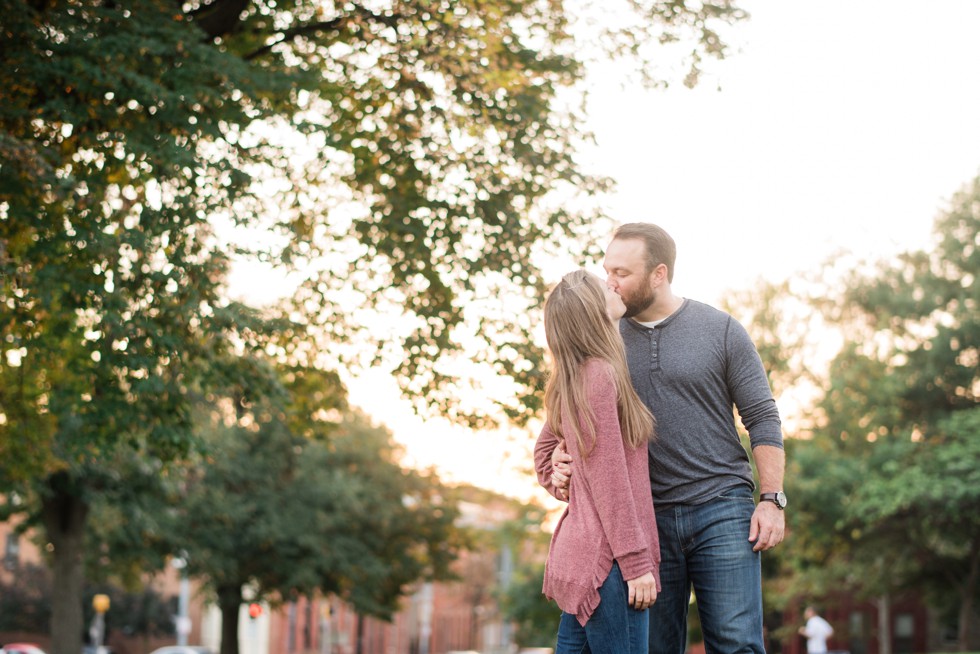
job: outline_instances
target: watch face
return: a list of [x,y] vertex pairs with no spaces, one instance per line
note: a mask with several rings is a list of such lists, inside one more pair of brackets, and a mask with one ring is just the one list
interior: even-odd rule
[[780,491],[776,493],[776,502],[780,508],[785,508],[787,505],[787,499],[785,493]]

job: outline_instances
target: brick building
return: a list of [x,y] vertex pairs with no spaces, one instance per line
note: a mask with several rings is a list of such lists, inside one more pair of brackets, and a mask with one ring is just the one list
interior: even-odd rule
[[[247,604],[241,607],[239,618],[240,654],[444,654],[448,652],[478,650],[487,654],[510,652],[510,627],[502,621],[494,594],[498,584],[505,583],[511,566],[511,553],[490,547],[462,553],[455,565],[456,581],[420,584],[403,601],[401,609],[390,622],[356,615],[352,608],[335,597],[301,598],[274,608],[263,604],[260,616],[250,618]],[[18,573],[31,564],[43,564],[41,552],[28,536],[16,535],[13,524],[0,522],[0,543],[4,548],[3,564],[0,568],[0,583],[17,583]],[[195,584],[191,584],[189,608],[190,627],[186,642],[220,650],[221,613],[201,597]],[[513,516],[511,499],[491,497],[461,504],[462,525],[489,532]],[[157,647],[174,643],[175,638],[154,639],[132,638],[110,628],[106,644],[117,654],[147,654]],[[165,597],[172,598],[175,607],[181,581],[177,570],[170,567],[162,573],[147,578],[146,583]],[[46,647],[49,637],[44,633],[0,633],[0,643],[25,640]],[[107,624],[112,626],[112,610],[106,616]]]

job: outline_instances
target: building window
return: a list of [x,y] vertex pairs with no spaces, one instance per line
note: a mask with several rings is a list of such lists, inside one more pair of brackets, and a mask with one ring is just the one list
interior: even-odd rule
[[859,638],[864,636],[864,616],[862,612],[858,611],[852,611],[849,616],[849,631],[850,635]]
[[915,622],[914,617],[911,613],[899,613],[895,615],[894,624],[894,651],[897,653],[908,653],[913,652],[914,648]]
[[895,636],[902,638],[911,638],[914,634],[914,617],[910,614],[905,613],[896,615],[895,624]]
[[867,628],[864,614],[859,611],[852,611],[848,617],[848,637],[849,651],[853,654],[866,654],[868,650],[868,639]]

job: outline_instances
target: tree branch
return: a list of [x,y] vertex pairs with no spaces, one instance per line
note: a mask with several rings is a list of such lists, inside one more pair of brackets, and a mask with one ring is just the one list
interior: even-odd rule
[[313,23],[295,26],[282,32],[276,40],[242,57],[247,61],[251,61],[268,53],[276,46],[293,40],[299,37],[329,30],[337,30],[344,24],[348,22],[350,16],[344,16],[325,21],[320,21]]
[[244,56],[245,61],[251,61],[268,53],[275,47],[284,43],[289,42],[299,37],[312,35],[327,31],[337,31],[347,24],[357,19],[363,19],[367,21],[385,25],[389,27],[395,27],[398,23],[400,16],[396,15],[381,15],[361,6],[356,5],[350,13],[329,20],[297,25],[280,33],[279,38],[272,42]]
[[231,33],[241,21],[241,16],[252,0],[214,0],[202,5],[187,15],[212,39]]

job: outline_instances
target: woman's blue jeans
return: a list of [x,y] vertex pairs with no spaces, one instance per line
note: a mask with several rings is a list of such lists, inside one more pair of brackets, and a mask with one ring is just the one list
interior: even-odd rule
[[764,654],[760,553],[752,551],[753,543],[748,541],[751,519],[755,506],[752,491],[746,487],[738,487],[711,501],[700,505],[681,505],[655,509],[661,547],[661,576],[662,590],[650,611],[650,654],[684,654],[686,647],[688,609],[692,586],[696,599],[706,651],[726,654],[749,653]]
[[614,561],[611,571],[599,590],[600,598],[599,605],[584,627],[580,625],[574,615],[562,612],[559,625],[555,654],[646,654],[649,635],[648,610],[637,611],[628,605],[628,589],[618,565]]

